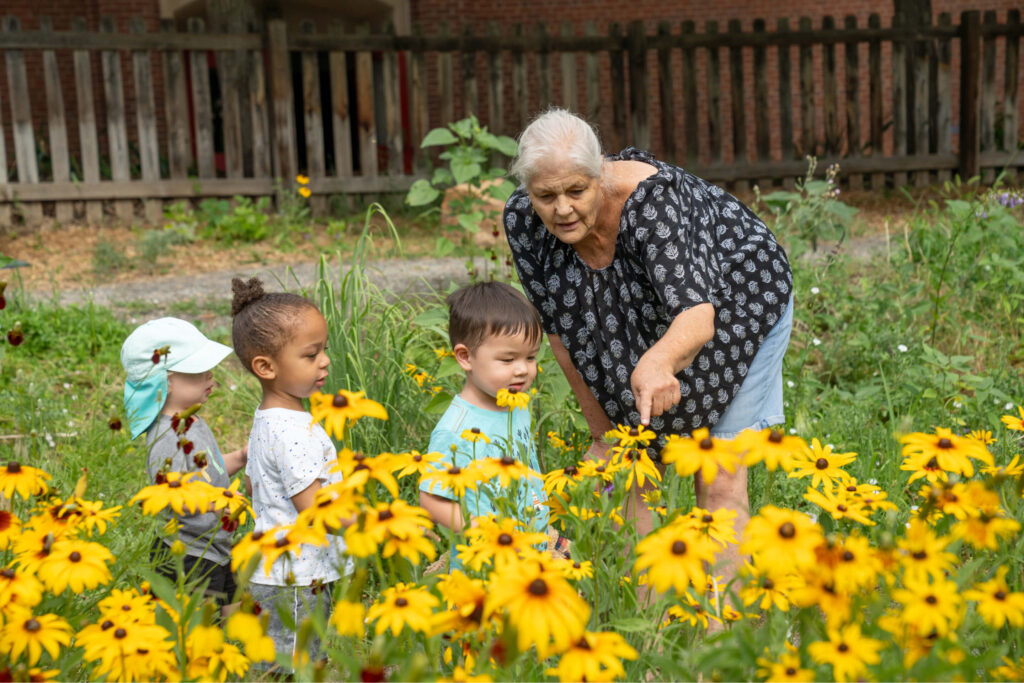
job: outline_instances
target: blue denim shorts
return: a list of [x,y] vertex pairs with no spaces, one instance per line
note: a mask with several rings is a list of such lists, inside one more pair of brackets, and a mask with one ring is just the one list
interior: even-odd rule
[[782,364],[791,333],[793,316],[793,301],[792,296],[782,316],[773,327],[757,352],[739,391],[727,408],[716,425],[710,429],[710,434],[720,439],[732,439],[745,429],[761,430],[785,422],[783,394]]

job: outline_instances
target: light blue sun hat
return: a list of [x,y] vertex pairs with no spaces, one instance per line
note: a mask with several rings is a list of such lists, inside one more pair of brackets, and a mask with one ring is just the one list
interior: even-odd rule
[[158,416],[167,399],[167,372],[172,371],[183,373],[201,373],[212,369],[233,351],[230,347],[208,339],[192,324],[178,318],[166,317],[147,322],[135,329],[126,339],[121,350],[121,362],[126,374],[124,404],[132,439],[145,432]]

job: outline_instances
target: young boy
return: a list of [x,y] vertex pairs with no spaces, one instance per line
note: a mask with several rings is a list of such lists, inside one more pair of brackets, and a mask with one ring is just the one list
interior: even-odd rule
[[[136,328],[123,343],[121,361],[126,373],[124,404],[133,439],[146,432],[148,476],[155,481],[159,471],[189,472],[204,469],[209,484],[227,489],[232,475],[245,465],[247,448],[222,454],[208,424],[196,415],[180,436],[172,425],[172,417],[196,404],[206,402],[214,386],[212,369],[232,352],[231,348],[208,339],[193,325],[183,320],[168,317],[150,321]],[[231,533],[222,527],[220,513],[207,512],[180,516],[177,537],[185,546],[184,569],[191,577],[208,579],[207,593],[223,606],[232,599],[236,587],[230,568]],[[169,578],[176,579],[175,571],[167,556],[171,538],[157,538],[151,551],[157,570]]]
[[[502,389],[527,393],[537,373],[537,356],[542,334],[541,322],[537,312],[522,294],[504,283],[486,282],[462,288],[449,296],[449,336],[455,358],[465,373],[465,384],[432,432],[429,450],[443,453],[450,468],[454,449],[454,464],[461,468],[475,459],[509,456],[520,459],[534,471],[540,472],[532,437],[529,410],[504,407],[497,406],[497,392]],[[472,517],[496,513],[489,497],[482,491],[466,491],[465,506],[469,519],[464,519],[459,501],[453,493],[434,482],[424,482],[420,488],[420,505],[428,511],[435,522],[458,532],[472,525]],[[526,524],[529,531],[548,532],[548,515],[542,481],[536,477],[531,477],[520,486],[518,519]],[[489,439],[475,438],[473,442],[461,436],[468,430],[477,430]],[[496,494],[505,493],[492,481]]]

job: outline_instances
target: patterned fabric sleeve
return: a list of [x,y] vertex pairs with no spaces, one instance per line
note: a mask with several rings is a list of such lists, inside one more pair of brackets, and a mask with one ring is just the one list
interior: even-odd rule
[[278,465],[278,473],[281,479],[281,483],[288,497],[292,497],[308,488],[315,480],[327,480],[323,454],[324,449],[323,445],[311,429],[293,429],[281,434],[272,447],[275,461]]
[[505,230],[512,254],[512,258],[525,294],[540,316],[543,330],[549,334],[558,334],[556,323],[551,314],[552,308],[548,302],[549,294],[544,284],[537,275],[541,272],[541,258],[542,244],[548,234],[539,219],[535,217],[531,203],[525,191],[520,187],[508,200],[503,215]]

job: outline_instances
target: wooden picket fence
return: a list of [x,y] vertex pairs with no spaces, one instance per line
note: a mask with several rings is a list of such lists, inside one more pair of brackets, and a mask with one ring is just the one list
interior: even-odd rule
[[[235,195],[279,195],[301,171],[309,176],[313,211],[324,212],[328,196],[404,191],[437,160],[417,145],[428,130],[473,112],[494,132],[515,135],[539,111],[553,105],[567,106],[598,124],[606,147],[614,151],[628,144],[649,149],[707,179],[728,184],[781,184],[805,173],[808,153],[821,157],[821,166],[840,161],[845,184],[874,188],[941,181],[958,172],[963,177],[1024,170],[1021,148],[1020,39],[1024,32],[1017,10],[999,24],[994,13],[965,12],[956,25],[949,14],[940,15],[935,25],[909,25],[897,16],[887,28],[875,14],[864,27],[848,16],[841,27],[829,16],[819,28],[802,18],[795,29],[784,19],[770,32],[761,19],[745,32],[738,22],[661,25],[650,35],[642,22],[610,26],[605,36],[592,25],[535,28],[490,26],[483,35],[441,24],[429,36],[417,27],[407,36],[304,25],[297,34],[275,19],[260,33],[209,33],[197,18],[181,33],[168,24],[153,34],[138,20],[123,34],[106,18],[94,32],[79,18],[69,31],[53,31],[45,18],[36,30],[24,30],[13,16],[3,19],[0,44],[6,66],[6,92],[0,89],[0,228],[19,219],[31,225],[44,219],[99,221],[107,211],[124,220],[160,220],[164,201]],[[41,61],[42,83],[29,83],[29,61]]]

